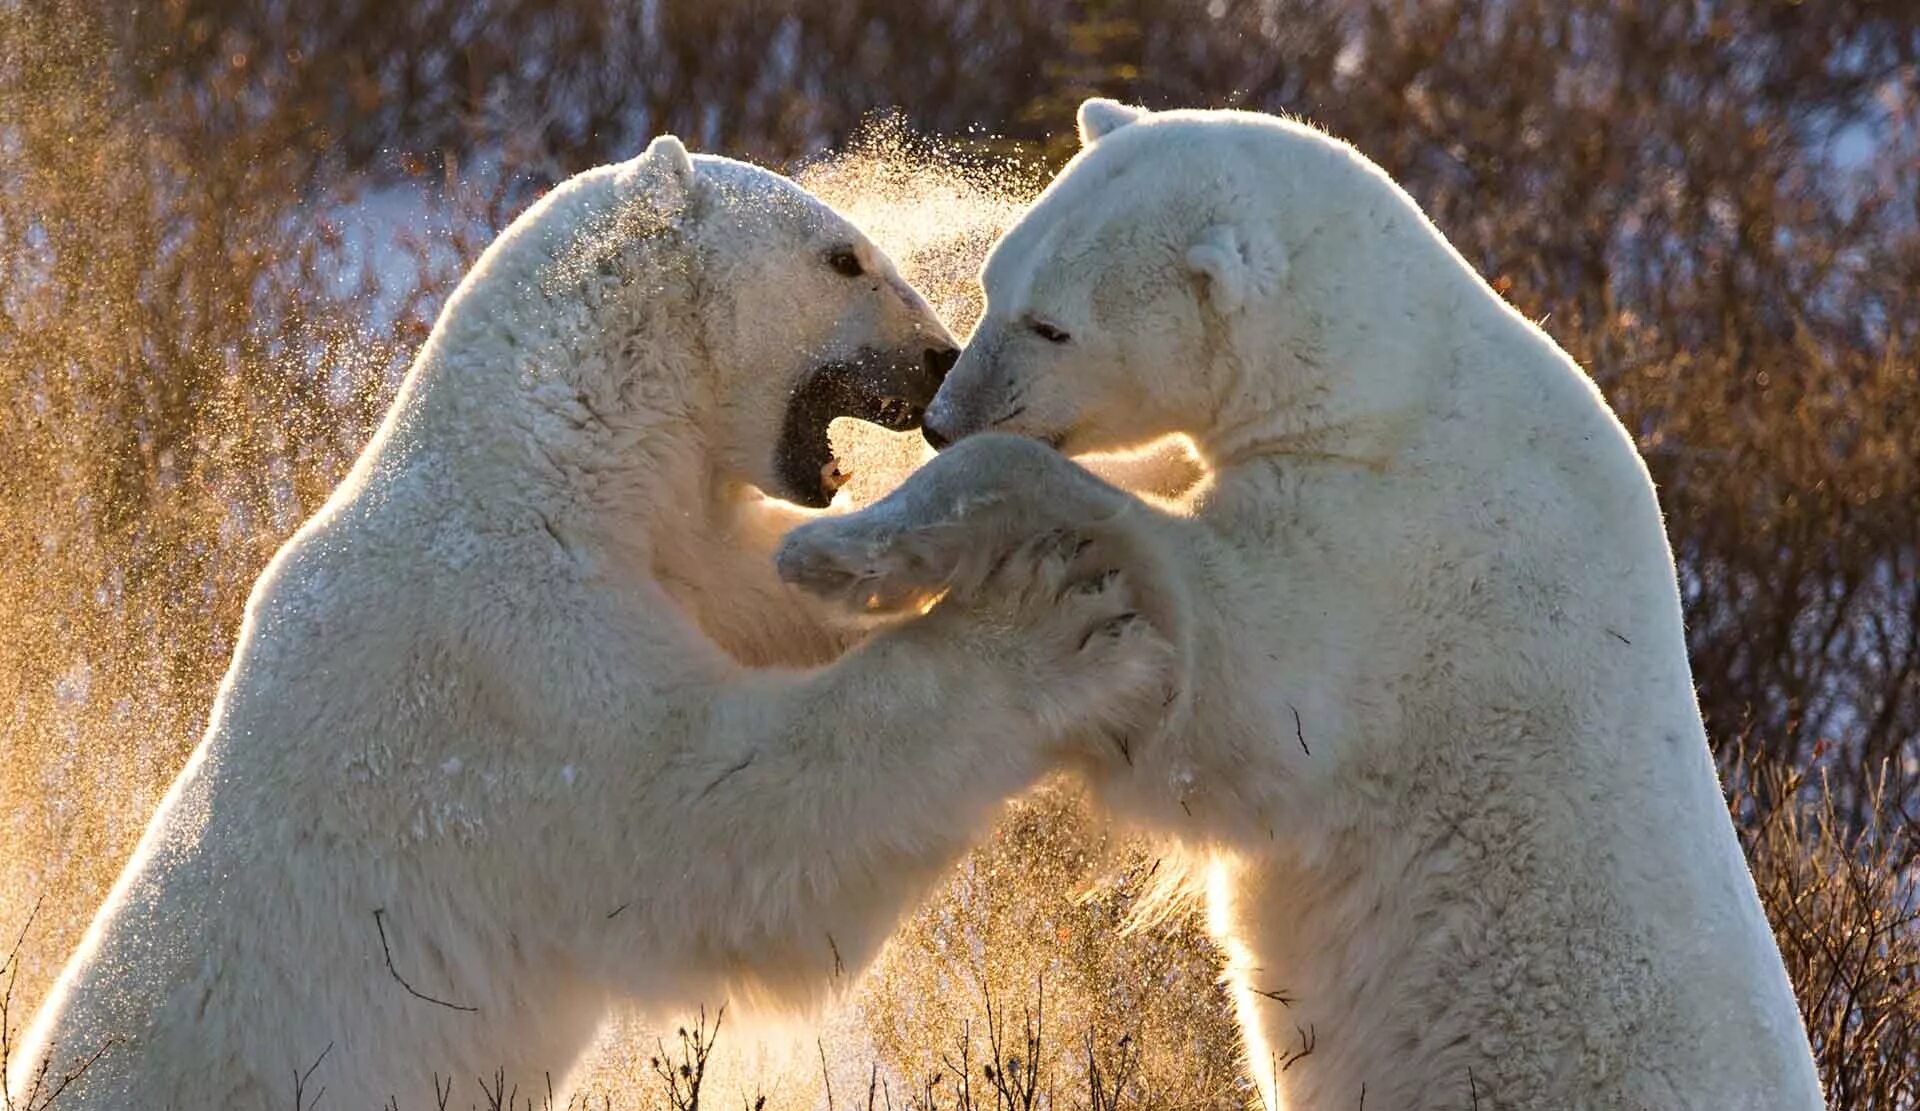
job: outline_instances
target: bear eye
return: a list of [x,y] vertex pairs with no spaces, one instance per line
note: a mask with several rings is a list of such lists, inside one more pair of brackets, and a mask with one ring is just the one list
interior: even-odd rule
[[837,247],[828,252],[826,259],[829,266],[841,275],[850,278],[862,277],[864,270],[855,252],[850,247]]
[[1035,320],[1030,322],[1030,327],[1033,332],[1049,342],[1055,344],[1064,344],[1070,340],[1070,335],[1052,324],[1042,320]]

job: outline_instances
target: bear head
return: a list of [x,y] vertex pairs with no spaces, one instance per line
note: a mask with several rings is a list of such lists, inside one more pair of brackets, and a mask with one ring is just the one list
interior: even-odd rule
[[688,238],[702,278],[702,332],[718,385],[717,432],[711,447],[721,462],[768,493],[814,508],[827,505],[841,480],[827,432],[836,416],[854,417],[894,430],[915,429],[960,349],[923,297],[901,277],[892,261],[854,224],[789,179],[745,163],[705,155],[681,161],[679,142],[664,137],[642,157],[663,163],[659,172],[677,176],[688,197]]
[[[927,414],[924,433],[935,447],[987,428],[1037,438],[1074,453],[1119,450],[1174,433],[1187,434],[1206,453],[1214,434],[1280,406],[1311,400],[1323,382],[1319,367],[1334,297],[1303,294],[1302,268],[1311,260],[1314,287],[1339,287],[1352,270],[1326,264],[1337,229],[1351,224],[1355,238],[1368,234],[1353,210],[1395,212],[1373,201],[1393,185],[1344,144],[1302,124],[1250,113],[1223,111],[1151,112],[1096,98],[1079,109],[1082,149],[992,250],[981,273],[987,310]],[[1369,306],[1357,299],[1341,312],[1365,318]]]
[[690,154],[673,136],[661,136],[634,160],[577,174],[550,193],[499,240],[466,284],[493,293],[496,302],[460,313],[476,327],[515,331],[514,343],[549,380],[532,384],[545,407],[566,414],[563,436],[578,428],[657,457],[663,443],[690,444],[716,474],[755,486],[770,495],[815,508],[827,505],[840,482],[827,427],[836,416],[854,417],[897,430],[914,429],[959,351],[928,304],[859,228],[786,177],[744,162]]

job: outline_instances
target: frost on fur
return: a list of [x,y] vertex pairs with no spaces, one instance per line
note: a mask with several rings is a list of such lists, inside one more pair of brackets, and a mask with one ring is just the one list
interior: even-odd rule
[[[1125,566],[1173,636],[1186,707],[1173,723],[1092,767],[1095,793],[1120,815],[1216,856],[1207,881],[1211,927],[1224,950],[1256,1082],[1288,1106],[1422,1108],[1715,1107],[1815,1109],[1822,1100],[1795,1000],[1720,794],[1691,685],[1674,570],[1652,485],[1631,441],[1578,366],[1483,283],[1392,181],[1348,147],[1300,124],[1239,112],[1126,113],[1097,100],[1082,109],[1083,150],[991,252],[983,273],[989,308],[928,412],[928,426],[955,445],[875,506],[794,532],[779,557],[803,586],[853,573],[872,591],[968,565],[971,541],[1032,530],[1101,528],[1124,536]],[[1194,494],[1172,505],[1131,499],[1080,470],[1063,452],[1111,452],[1176,433],[1191,439],[1211,473]]]
[[567,1074],[616,1000],[658,1011],[723,1000],[805,1008],[842,988],[1009,798],[1069,757],[1077,728],[1161,695],[1167,655],[1102,546],[1013,550],[989,585],[850,646],[826,610],[776,580],[770,555],[777,537],[832,497],[830,420],[849,415],[905,427],[917,420],[954,348],[939,320],[860,230],[789,180],[660,138],[636,161],[584,173],[555,189],[499,236],[451,297],[377,434],[328,503],[283,546],[256,584],[208,729],[13,1058],[8,1092],[29,1099],[51,1054],[114,1040],[61,1094],[61,1109],[280,1106],[289,1079],[330,1106],[373,1107],[442,1076],[552,1077],[564,1101]]

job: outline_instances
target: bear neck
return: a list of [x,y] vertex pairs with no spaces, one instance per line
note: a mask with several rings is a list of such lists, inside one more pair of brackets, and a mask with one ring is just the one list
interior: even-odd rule
[[841,654],[860,633],[854,627],[826,620],[823,607],[779,578],[772,553],[782,535],[810,516],[808,511],[763,493],[758,487],[709,459],[706,469],[686,471],[684,486],[653,507],[646,572],[713,642],[742,664],[756,667],[777,666],[806,667],[826,664]]

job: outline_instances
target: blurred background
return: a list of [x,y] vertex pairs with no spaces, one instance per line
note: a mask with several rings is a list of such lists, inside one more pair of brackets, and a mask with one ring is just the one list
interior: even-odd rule
[[[1696,683],[1745,842],[1802,1000],[1834,1108],[1920,1107],[1920,827],[1920,5],[1908,0],[1344,0],[828,0],[782,3],[723,0],[262,0],[0,0],[0,947],[16,1030],[81,931],[200,730],[253,576],[354,458],[452,284],[497,228],[568,173],[637,153],[654,132],[793,172],[866,222],[961,331],[977,311],[971,271],[992,235],[1072,151],[1072,109],[1095,92],[1154,106],[1233,106],[1296,114],[1350,140],[1399,179],[1488,280],[1586,366],[1635,435],[1659,485],[1680,569]],[[1026,1106],[1233,1107],[1247,1099],[1209,948],[1190,919],[1123,935],[1116,928],[1152,868],[1152,849],[1118,840],[1059,791],[1021,807],[893,949],[834,1028],[841,1102],[884,1075],[892,1103],[944,1106],[957,1098],[949,1067],[971,1043],[981,1106],[1019,1100],[976,1074],[990,1034],[1022,1047],[1028,1018],[1041,1028],[1049,1087]],[[595,1076],[615,1106],[653,1106],[644,1035],[613,1032]],[[819,1101],[798,1087],[767,1093],[776,1111]]]

